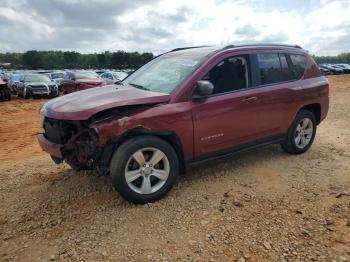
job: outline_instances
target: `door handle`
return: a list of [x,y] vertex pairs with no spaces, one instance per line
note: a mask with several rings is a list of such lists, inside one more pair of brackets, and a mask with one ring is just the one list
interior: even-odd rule
[[246,98],[245,98],[241,101],[248,103],[255,103],[253,102],[257,101],[258,98],[256,97],[248,97]]

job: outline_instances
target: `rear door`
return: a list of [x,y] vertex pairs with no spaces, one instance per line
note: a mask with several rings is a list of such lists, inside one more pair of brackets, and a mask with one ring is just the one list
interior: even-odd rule
[[260,130],[260,138],[286,133],[285,122],[289,105],[293,99],[293,90],[299,87],[298,81],[295,81],[289,62],[289,55],[286,53],[273,52],[264,53],[256,53],[254,56],[256,71],[258,75],[258,89],[262,114],[257,128]]
[[221,61],[208,72],[202,79],[213,83],[215,92],[204,100],[198,101],[193,101],[194,141],[196,157],[205,156],[215,152],[228,149],[254,141],[260,136],[261,130],[260,118],[267,113],[263,111],[265,108],[261,101],[262,92],[256,87],[256,83],[254,75],[254,61],[252,56],[248,55],[240,55],[225,58]]

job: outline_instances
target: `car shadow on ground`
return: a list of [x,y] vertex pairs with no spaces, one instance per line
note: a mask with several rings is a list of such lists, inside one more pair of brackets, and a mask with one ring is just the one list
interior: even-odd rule
[[[113,202],[118,205],[128,203],[114,189],[112,185],[110,176],[100,176],[94,171],[75,171],[68,168],[53,174],[45,184],[45,188],[41,188],[39,198],[46,202],[51,200],[57,204],[65,204],[76,202],[84,202],[84,199],[89,201],[92,206],[98,203],[103,203],[103,200]],[[224,159],[213,160],[194,167],[189,168],[186,173],[179,176],[176,186],[171,190],[169,195],[174,196],[181,196],[181,190],[187,190],[198,182],[216,177],[231,177],[236,180],[245,175],[245,170],[250,167],[264,166],[265,163],[273,159],[286,157],[286,154],[282,151],[278,145],[272,145],[261,149],[232,155]],[[167,201],[168,197],[164,197],[162,201]]]

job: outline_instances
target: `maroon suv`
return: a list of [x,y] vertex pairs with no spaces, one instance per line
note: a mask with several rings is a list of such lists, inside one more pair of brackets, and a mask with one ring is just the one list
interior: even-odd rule
[[175,182],[178,174],[186,170],[186,166],[210,159],[226,156],[235,152],[275,143],[279,143],[286,152],[299,155],[309,149],[314,140],[317,125],[327,116],[329,102],[328,83],[309,54],[298,46],[266,45],[257,46],[228,46],[224,48],[205,47],[176,49],[155,58],[117,85],[111,85],[78,92],[52,100],[45,104],[41,110],[44,133],[38,135],[38,140],[42,148],[50,154],[56,163],[60,163],[64,160],[75,170],[94,169],[103,174],[110,175],[114,186],[121,195],[130,201],[137,203],[144,203],[157,200],[171,189]]
[[98,74],[94,72],[88,71],[78,71],[74,72],[66,72],[63,80],[62,87],[64,94],[66,94],[74,92],[91,88],[98,87],[106,85],[106,83],[103,79],[99,78]]

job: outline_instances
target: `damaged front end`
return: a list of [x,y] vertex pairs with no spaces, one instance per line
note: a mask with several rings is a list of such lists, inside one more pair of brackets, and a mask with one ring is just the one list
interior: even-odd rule
[[101,175],[106,175],[109,171],[109,163],[118,141],[121,135],[130,128],[130,115],[141,112],[152,105],[143,105],[107,110],[99,113],[87,120],[59,120],[47,117],[44,117],[42,124],[45,133],[38,135],[39,143],[44,151],[48,152],[55,163],[58,164],[64,161],[68,163],[74,170],[90,170],[95,169]]
[[59,146],[61,157],[59,157],[52,155],[53,160],[57,163],[61,163],[64,159],[74,170],[93,169],[103,150],[99,143],[98,137],[94,129],[89,128],[88,123],[83,121],[74,121],[58,120],[45,117],[43,123],[43,127],[45,131],[43,135],[47,140]]

